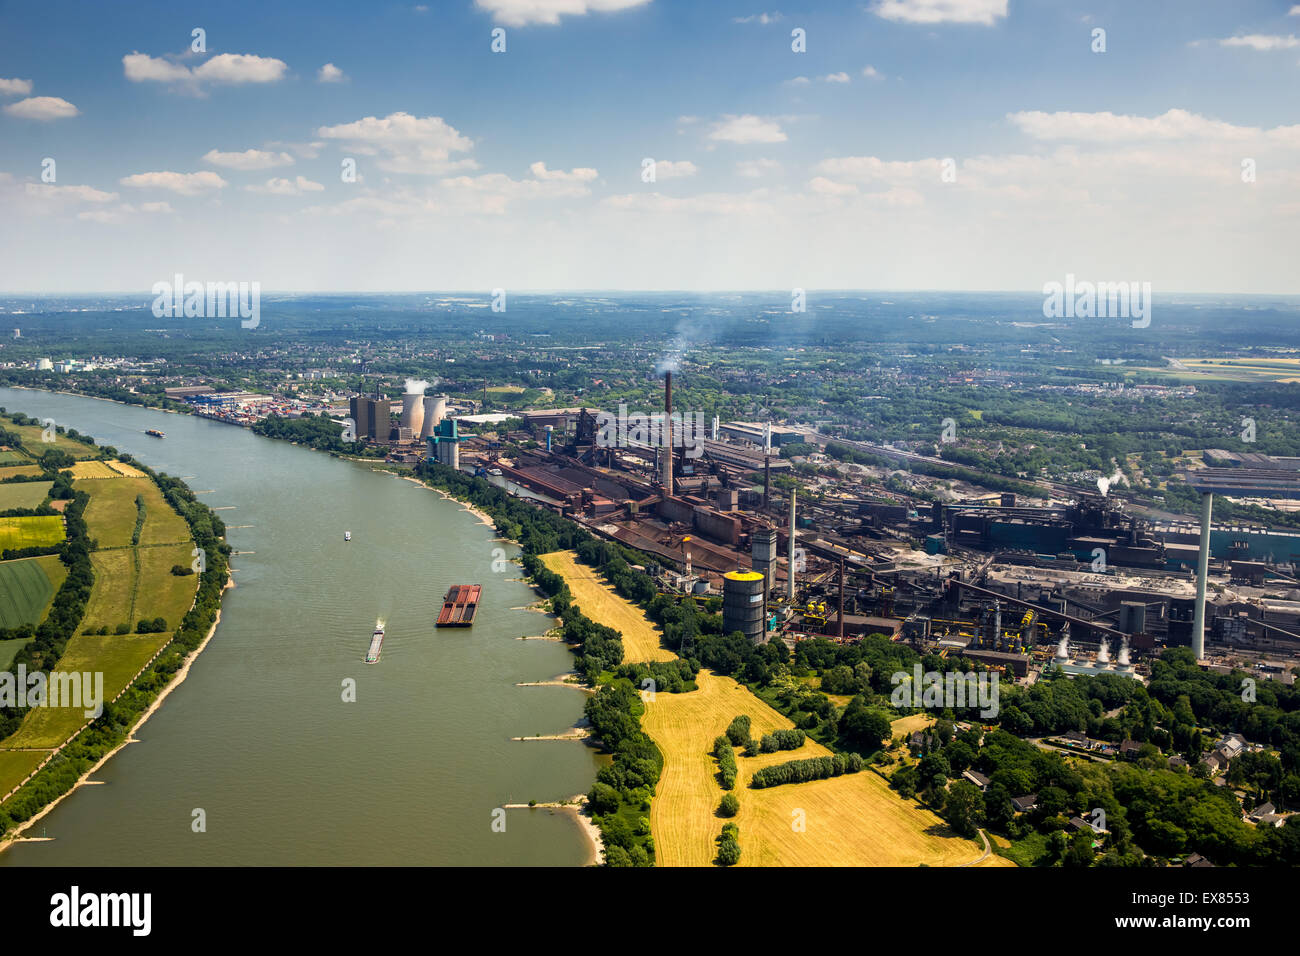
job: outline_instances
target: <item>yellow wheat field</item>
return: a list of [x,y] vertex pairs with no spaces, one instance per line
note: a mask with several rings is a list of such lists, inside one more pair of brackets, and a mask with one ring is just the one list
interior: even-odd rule
[[[825,748],[809,740],[800,749],[746,758],[737,750],[738,778],[735,791],[741,809],[734,819],[740,828],[741,865],[774,866],[950,866],[971,864],[983,854],[980,843],[955,836],[936,815],[896,795],[882,778],[869,770],[841,777],[758,790],[747,788],[754,772],[764,765],[828,754]],[[697,676],[698,690],[682,694],[661,693],[647,703],[642,725],[664,755],[664,767],[649,817],[659,866],[710,866],[716,854],[715,840],[725,820],[715,813],[724,792],[717,780],[711,745],[737,714],[750,715],[752,737],[791,726],[791,722],[736,681],[704,670]],[[543,556],[546,567],[563,576],[587,616],[623,632],[629,660],[670,659],[675,656],[657,646],[658,632],[640,610],[605,587],[591,569],[574,561],[571,552]],[[992,855],[980,865],[1012,865],[1008,860]]]
[[620,597],[605,584],[596,570],[577,561],[575,553],[570,550],[543,555],[541,559],[548,569],[564,578],[573,596],[573,600],[589,618],[621,632],[625,663],[675,660],[676,654],[660,646],[660,630],[635,606]]

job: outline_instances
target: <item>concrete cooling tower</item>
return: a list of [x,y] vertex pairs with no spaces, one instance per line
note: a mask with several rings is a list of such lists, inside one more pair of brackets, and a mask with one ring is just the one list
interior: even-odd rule
[[424,403],[424,396],[422,391],[415,392],[405,392],[402,397],[403,409],[400,420],[400,427],[411,429],[411,436],[417,436],[422,434],[422,427],[425,416]]
[[448,398],[445,394],[436,396],[425,396],[423,400],[423,421],[418,434],[422,438],[427,438],[433,434],[434,429],[446,416],[446,409]]

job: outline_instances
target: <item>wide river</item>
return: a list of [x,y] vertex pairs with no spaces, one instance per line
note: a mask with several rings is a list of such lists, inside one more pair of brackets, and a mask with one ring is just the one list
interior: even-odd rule
[[[569,812],[506,810],[504,833],[493,829],[494,809],[506,804],[562,800],[590,788],[600,757],[575,741],[512,741],[516,736],[561,733],[581,717],[585,694],[563,687],[518,687],[519,682],[546,680],[572,668],[572,655],[562,643],[518,638],[545,633],[552,618],[523,608],[537,599],[514,563],[494,572],[494,559],[518,554],[472,514],[427,488],[325,454],[263,438],[231,425],[74,396],[0,388],[0,405],[82,431],[188,483],[227,522],[236,587],[226,592],[220,626],[184,681],[124,748],[80,788],[24,835],[53,839],[14,845],[0,856],[2,865],[421,865],[581,865],[589,846]],[[481,583],[485,589],[476,622],[469,630],[434,630],[445,589],[452,583]],[[377,618],[388,629],[380,664],[362,663]],[[356,702],[343,701],[343,684],[356,680]],[[196,808],[206,815],[206,833],[192,828]],[[166,432],[162,440],[143,434],[150,427]]]

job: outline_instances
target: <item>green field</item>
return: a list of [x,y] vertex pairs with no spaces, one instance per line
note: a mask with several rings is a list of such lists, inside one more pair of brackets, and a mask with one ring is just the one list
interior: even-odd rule
[[82,479],[74,482],[74,488],[92,495],[85,514],[90,536],[98,541],[100,549],[130,546],[137,516],[136,497],[143,494],[146,505],[146,520],[141,537],[141,545],[182,542],[190,540],[188,525],[168,504],[155,484],[148,478],[116,478],[112,479]]
[[14,657],[21,648],[29,642],[29,639],[14,639],[10,640],[0,641],[0,672],[7,671],[11,668]]
[[0,484],[0,511],[4,511],[18,508],[36,508],[44,501],[52,486],[53,482],[24,482],[22,483]]
[[47,450],[53,448],[65,451],[77,459],[97,457],[100,453],[99,449],[68,438],[61,434],[56,434],[53,442],[46,443],[42,439],[44,429],[39,425],[15,426],[7,419],[0,419],[0,427],[12,433],[17,433],[20,437],[24,448],[31,452],[37,458]]
[[0,551],[8,549],[17,549],[55,545],[64,540],[65,534],[62,516],[38,516],[36,517],[20,517],[0,518]]
[[44,751],[31,751],[9,752],[0,751],[0,796],[6,794],[28,776],[48,754]]
[[164,617],[170,629],[176,629],[193,604],[198,584],[198,575],[177,576],[169,571],[175,564],[190,568],[192,543],[181,545],[143,547],[139,550],[141,561],[141,580],[137,584],[135,595],[135,607],[137,611],[133,624],[148,611],[147,617]]
[[67,569],[55,555],[0,562],[0,628],[13,628],[25,624],[38,624],[46,614],[57,590],[67,576]]
[[91,560],[95,581],[81,626],[81,631],[93,631],[105,626],[112,632],[119,624],[126,623],[134,629],[136,621],[129,620],[132,597],[135,587],[135,570],[132,550],[128,548],[112,551],[92,553]]
[[0,466],[24,464],[29,463],[30,459],[25,455],[20,452],[10,450],[0,451]]
[[[70,641],[55,670],[62,672],[103,672],[104,700],[110,700],[126,687],[130,680],[156,652],[170,641],[171,633],[112,636],[75,635]],[[5,748],[50,748],[58,746],[87,721],[83,709],[75,707],[32,708],[17,732],[2,743]]]

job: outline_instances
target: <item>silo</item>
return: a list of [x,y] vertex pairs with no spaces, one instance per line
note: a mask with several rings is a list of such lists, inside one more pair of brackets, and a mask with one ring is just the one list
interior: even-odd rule
[[446,416],[446,408],[448,399],[447,395],[430,396],[426,395],[423,400],[423,413],[424,419],[419,433],[421,438],[427,438],[433,434],[436,427]]
[[400,421],[400,427],[410,429],[413,436],[420,436],[425,415],[424,408],[424,396],[422,391],[407,391],[402,395],[403,409]]
[[764,593],[765,577],[762,573],[751,571],[734,571],[724,574],[723,597],[723,630],[726,635],[739,630],[754,644],[764,643],[766,635],[766,605]]
[[769,592],[773,586],[777,553],[777,534],[774,528],[765,528],[753,532],[751,536],[751,557],[753,570],[763,575],[765,580],[765,590]]

